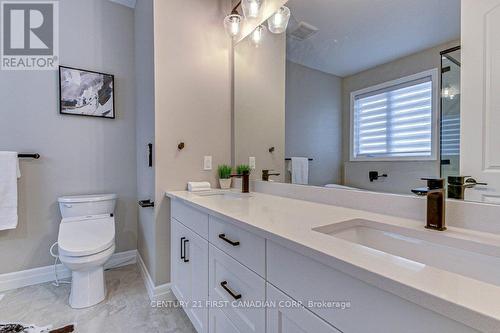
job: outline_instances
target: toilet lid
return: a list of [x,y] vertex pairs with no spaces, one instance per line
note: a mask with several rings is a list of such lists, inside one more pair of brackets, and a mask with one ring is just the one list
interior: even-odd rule
[[81,257],[96,254],[109,248],[114,244],[115,236],[115,222],[114,217],[107,216],[86,217],[79,219],[72,218],[67,220],[63,220],[59,228],[58,242],[59,254],[64,256]]

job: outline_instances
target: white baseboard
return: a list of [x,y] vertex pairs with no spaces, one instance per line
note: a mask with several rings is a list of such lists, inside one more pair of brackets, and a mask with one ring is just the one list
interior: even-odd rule
[[[42,283],[50,282],[55,280],[54,271],[54,266],[52,265],[26,270],[4,274],[0,274],[0,291],[5,291]],[[113,254],[112,256],[104,266],[105,269],[115,268],[136,263],[137,261],[137,249]],[[71,271],[67,269],[63,264],[57,264],[58,279],[66,279],[71,277]]]
[[159,301],[166,300],[171,291],[171,283],[164,284],[157,286],[155,286],[154,282],[148,271],[146,266],[139,253],[137,255],[137,262],[148,293],[149,297],[151,301]]

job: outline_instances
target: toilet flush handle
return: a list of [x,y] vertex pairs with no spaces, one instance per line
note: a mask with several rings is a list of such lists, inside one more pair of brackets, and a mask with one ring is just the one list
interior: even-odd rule
[[63,205],[67,208],[72,208],[72,205],[71,204],[67,204],[67,203]]

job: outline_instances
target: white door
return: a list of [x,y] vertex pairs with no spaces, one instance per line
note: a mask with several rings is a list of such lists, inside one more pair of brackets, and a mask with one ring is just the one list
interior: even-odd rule
[[172,290],[177,298],[181,303],[192,324],[199,333],[204,333],[208,332],[208,309],[206,305],[208,298],[208,242],[180,223],[172,218],[171,231],[171,262],[172,284]]
[[268,306],[267,311],[267,333],[342,333],[308,310],[268,283],[267,284],[267,302]]
[[479,182],[486,182],[488,186],[476,186],[475,188],[466,190],[466,199],[470,200],[500,203],[500,40],[500,0],[462,0],[462,60],[461,127],[461,175],[470,176]]

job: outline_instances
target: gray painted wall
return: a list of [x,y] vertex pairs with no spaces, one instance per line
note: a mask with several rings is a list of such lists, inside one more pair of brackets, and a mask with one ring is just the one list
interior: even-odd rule
[[[136,86],[136,125],[137,131],[136,135],[137,149],[137,192],[139,200],[154,199],[155,193],[155,169],[148,166],[148,143],[154,143],[154,135],[155,131],[154,124],[155,120],[154,113],[154,25],[153,0],[137,0],[135,11],[135,54],[136,64],[135,68]],[[154,208],[138,208],[138,250],[150,274],[154,277],[156,266],[154,265],[155,251]]]
[[22,177],[19,182],[19,224],[16,230],[0,232],[0,274],[52,264],[54,259],[48,253],[50,245],[57,240],[60,215],[56,200],[61,195],[96,193],[116,193],[119,197],[116,215],[116,240],[118,252],[137,248],[137,209],[135,119],[134,40],[134,15],[132,9],[102,0],[60,0],[60,62],[65,65],[115,74],[115,103],[117,120],[58,115],[58,75],[56,71],[1,71],[0,76],[0,150],[12,150],[22,152],[39,152],[43,157],[39,160],[22,160],[21,165]]
[[[285,166],[285,84],[284,80],[286,68],[285,50],[286,50],[285,35],[268,33],[258,48],[251,44],[248,37],[234,47],[234,130],[235,164],[249,164],[249,157],[256,157],[256,168],[250,176],[254,179],[261,179],[263,169],[274,170],[280,173],[280,176],[272,176],[273,180],[284,181]],[[268,152],[271,147],[276,148],[273,153]]]
[[[410,189],[424,185],[420,177],[438,177],[440,173],[439,161],[415,162],[349,162],[350,102],[350,93],[358,90],[435,68],[440,68],[440,51],[459,45],[460,41],[454,41],[420,52],[343,79],[343,157],[345,165],[344,181],[345,185],[376,191],[385,192],[408,194]],[[371,183],[367,175],[371,170],[387,173],[390,177]]]
[[286,108],[285,117],[286,157],[298,156],[309,157],[315,159],[309,165],[309,184],[319,186],[341,182],[342,169],[342,78],[287,61],[286,68]]

